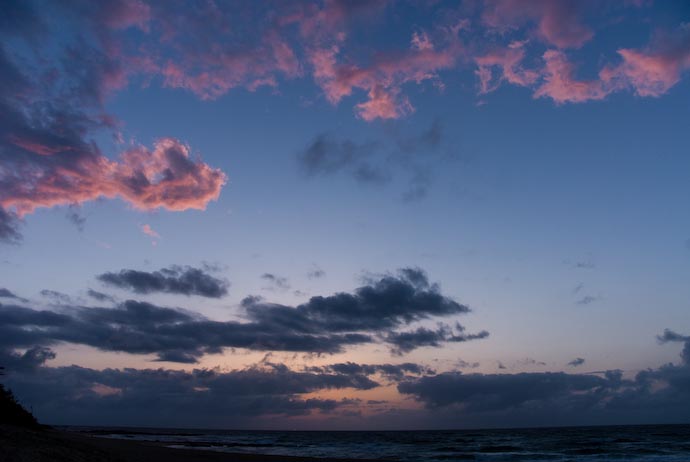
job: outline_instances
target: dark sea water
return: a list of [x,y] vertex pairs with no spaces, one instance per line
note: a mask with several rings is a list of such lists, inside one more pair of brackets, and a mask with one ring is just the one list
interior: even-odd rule
[[229,452],[300,456],[374,459],[411,462],[436,461],[589,461],[690,461],[690,425],[655,425],[651,426],[626,426],[446,431],[421,431],[309,432],[140,429],[71,428],[71,430],[85,431],[99,436],[162,442],[169,446]]

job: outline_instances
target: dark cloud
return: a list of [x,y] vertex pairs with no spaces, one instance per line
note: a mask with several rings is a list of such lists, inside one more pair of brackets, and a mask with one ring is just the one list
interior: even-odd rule
[[[590,374],[569,374],[562,372],[551,372],[504,374],[464,374],[460,372],[449,372],[436,375],[404,378],[398,385],[399,392],[412,397],[425,405],[437,418],[437,422],[446,425],[459,422],[489,425],[579,425],[589,422],[613,424],[685,422],[690,409],[690,364],[682,354],[683,364],[667,364],[655,369],[643,370],[630,379],[625,379],[620,369]],[[684,354],[690,338],[667,330],[659,337],[660,341],[685,342]]]
[[657,340],[661,343],[674,342],[684,342],[684,347],[680,355],[683,360],[684,364],[690,365],[690,336],[681,335],[669,329],[665,329],[663,334],[657,336]]
[[270,283],[272,289],[288,290],[291,287],[287,278],[283,277],[270,273],[265,273],[260,277],[264,280]]
[[28,303],[30,301],[25,298],[18,296],[11,291],[5,288],[0,288],[0,298],[8,298],[16,300],[24,303]]
[[423,271],[414,268],[401,270],[398,276],[385,276],[350,293],[339,293],[326,297],[313,297],[307,302],[296,307],[267,303],[258,297],[247,297],[242,303],[247,322],[213,321],[191,312],[130,300],[121,303],[112,308],[101,308],[77,306],[62,307],[61,312],[31,310],[25,307],[13,305],[0,305],[0,347],[28,347],[63,342],[89,345],[107,351],[119,351],[136,354],[156,354],[159,360],[189,363],[206,353],[216,353],[227,347],[264,351],[286,351],[324,353],[342,352],[347,346],[383,341],[390,342],[393,349],[409,351],[418,346],[439,346],[445,342],[465,341],[487,335],[463,335],[461,325],[456,326],[456,333],[448,333],[436,338],[433,344],[407,339],[403,342],[395,329],[424,319],[469,313],[469,308],[441,294],[438,285],[430,283]]
[[307,273],[307,277],[310,279],[318,279],[324,277],[326,275],[325,271],[318,267],[315,267],[315,268],[311,270]]
[[575,302],[579,305],[588,305],[595,302],[600,299],[598,298],[600,297],[589,295],[588,294]]
[[[340,394],[368,390],[393,382],[404,397],[411,397],[424,405],[425,410],[416,411],[415,417],[425,417],[432,427],[531,425],[575,425],[594,422],[604,424],[670,422],[685,422],[690,408],[690,364],[664,364],[657,369],[646,369],[627,379],[619,369],[590,374],[555,372],[504,374],[466,374],[455,371],[438,373],[416,363],[380,364],[339,363],[296,370],[270,360],[270,356],[254,366],[239,370],[195,369],[190,371],[161,369],[111,369],[97,370],[79,367],[47,367],[45,362],[55,357],[52,351],[44,347],[36,347],[22,353],[0,348],[0,361],[7,365],[6,382],[23,402],[32,406],[41,421],[55,424],[136,425],[191,427],[215,426],[222,422],[246,428],[276,417],[304,416],[313,413],[356,412],[363,401],[351,398],[333,400],[318,398],[318,392],[330,390],[341,390]],[[666,341],[685,342],[688,337],[672,332],[659,336]],[[394,405],[393,401],[365,403]],[[52,324],[60,324],[65,319],[54,318]]]
[[25,352],[21,354],[11,350],[0,350],[0,365],[5,367],[6,372],[11,373],[17,371],[22,371],[33,370],[38,367],[43,365],[47,361],[55,358],[56,354],[50,349],[45,347],[37,346],[26,350]]
[[411,395],[431,408],[452,405],[459,405],[471,412],[494,410],[499,409],[503,410],[521,406],[534,401],[549,401],[555,398],[596,391],[608,384],[606,380],[594,375],[571,375],[560,372],[505,374],[463,374],[459,372],[449,372],[434,376],[421,378],[401,383],[397,388],[401,393]]
[[171,266],[157,271],[151,272],[124,269],[116,273],[109,272],[96,276],[100,281],[108,285],[143,294],[154,293],[158,292],[163,293],[181,294],[187,296],[196,295],[213,298],[220,298],[228,294],[229,282],[210,275],[202,269],[186,266]]
[[18,299],[21,297],[19,297],[9,290],[5,288],[0,288],[0,298],[11,298]]
[[576,260],[578,261],[565,260],[564,263],[573,268],[578,269],[592,269],[596,268],[596,264],[593,261],[589,260]]
[[324,133],[317,136],[298,156],[300,166],[305,173],[310,176],[325,175],[330,175],[344,171],[362,183],[381,183],[387,181],[387,176],[381,169],[370,164],[371,160],[379,149],[379,145],[375,143],[369,143],[359,144],[350,140],[337,141],[333,135]]
[[100,302],[116,302],[116,298],[112,296],[92,289],[88,289],[87,291],[87,295],[92,298]]
[[66,217],[79,231],[83,231],[86,222],[86,218],[81,214],[81,209],[77,204],[68,206]]
[[263,303],[255,298],[245,299],[243,305],[252,319],[268,324],[283,323],[308,332],[327,332],[380,331],[392,329],[404,324],[408,324],[431,317],[468,313],[470,309],[441,294],[437,285],[429,283],[426,274],[421,270],[416,268],[402,269],[397,277],[385,276],[364,286],[358,288],[352,293],[340,293],[327,297],[317,296],[312,298],[306,303],[293,308],[281,305]]
[[433,370],[419,364],[413,363],[389,364],[360,364],[352,362],[347,362],[343,363],[338,363],[325,366],[317,366],[308,368],[307,370],[324,373],[328,372],[346,375],[356,375],[369,376],[379,374],[390,380],[399,380],[407,376],[418,376],[424,374],[434,374]]
[[577,367],[584,364],[586,359],[578,357],[568,363],[568,365],[573,367]]
[[45,289],[40,292],[42,296],[51,300],[57,304],[67,305],[72,303],[72,299],[69,295],[53,290]]
[[391,332],[386,337],[386,342],[393,346],[392,351],[395,354],[402,355],[420,347],[438,347],[442,344],[450,342],[464,342],[466,341],[485,338],[489,336],[488,332],[484,331],[474,334],[465,334],[463,326],[457,324],[455,333],[449,325],[441,324],[434,330],[423,327],[420,327],[413,331],[405,332]]
[[540,366],[544,366],[547,364],[546,363],[542,361],[538,361],[532,358],[526,358],[516,361],[519,365],[526,366],[535,365]]
[[437,119],[426,129],[417,134],[410,134],[409,130],[393,125],[386,130],[385,135],[380,141],[360,143],[347,139],[339,140],[331,134],[319,134],[298,156],[300,168],[309,176],[330,175],[341,173],[347,174],[359,182],[380,184],[388,181],[401,174],[407,177],[407,187],[403,194],[403,199],[407,201],[419,199],[425,196],[433,181],[434,166],[439,160],[453,157],[442,149],[444,138],[442,123]]
[[432,123],[429,128],[416,135],[412,135],[408,133],[403,133],[399,130],[393,130],[391,133],[399,150],[404,153],[413,154],[426,153],[437,150],[442,146],[444,135],[443,126],[440,119],[436,118]]
[[684,342],[690,340],[690,336],[681,335],[667,328],[661,335],[657,335],[657,339],[660,343],[675,342]]
[[[328,413],[355,403],[352,399],[333,400],[310,397],[303,395],[326,390],[367,390],[380,386],[377,382],[358,374],[321,373],[292,371],[283,365],[262,364],[244,369],[225,372],[215,369],[195,369],[191,371],[160,369],[111,369],[97,370],[79,367],[38,367],[48,353],[33,353],[38,359],[26,360],[32,367],[8,368],[7,383],[24,403],[30,404],[41,421],[55,424],[142,425],[189,427],[211,425],[222,426],[230,424],[246,426],[253,418],[264,416],[301,416],[316,412]],[[23,356],[14,355],[17,361],[23,361],[28,352]]]
[[15,213],[6,211],[4,208],[0,207],[0,242],[15,244],[19,243],[21,240],[21,234],[19,231],[19,220]]
[[470,362],[460,359],[455,362],[456,367],[461,368],[472,368],[472,369],[476,368],[480,366],[480,362]]

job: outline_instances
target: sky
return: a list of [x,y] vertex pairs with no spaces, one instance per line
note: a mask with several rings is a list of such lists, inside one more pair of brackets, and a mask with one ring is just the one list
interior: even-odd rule
[[0,30],[0,363],[7,369],[3,380],[42,422],[54,424],[273,429],[414,429],[690,422],[690,244],[688,127],[690,122],[690,6],[686,1],[542,0],[201,2],[129,0],[48,2],[3,0]]

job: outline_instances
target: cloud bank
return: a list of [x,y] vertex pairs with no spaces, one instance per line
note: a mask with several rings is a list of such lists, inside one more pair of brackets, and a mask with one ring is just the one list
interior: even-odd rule
[[138,294],[161,293],[179,294],[188,296],[195,295],[212,298],[220,298],[228,294],[229,282],[215,277],[209,274],[202,269],[188,266],[173,266],[156,271],[150,272],[126,269],[115,272],[107,272],[97,276],[98,280],[107,285],[131,291]]
[[[295,306],[268,303],[257,297],[246,297],[241,304],[247,322],[209,320],[197,313],[179,309],[158,306],[147,302],[128,300],[109,308],[68,305],[71,299],[60,299],[61,311],[37,310],[18,305],[0,305],[0,348],[26,348],[63,343],[83,344],[107,351],[116,351],[137,354],[155,354],[160,361],[194,363],[204,354],[221,352],[223,348],[239,348],[262,351],[285,351],[319,353],[338,353],[350,346],[381,342],[389,345],[394,352],[402,354],[424,346],[438,347],[446,343],[485,338],[489,333],[465,334],[461,325],[456,323],[455,332],[445,328],[436,332],[433,341],[426,336],[404,334],[396,330],[415,322],[470,313],[469,308],[442,294],[438,285],[430,283],[425,273],[417,268],[405,268],[396,275],[384,276],[349,293],[313,297],[306,303]],[[175,267],[152,273],[125,270],[100,276],[102,281],[140,293],[165,292],[187,295],[222,296],[225,283],[190,267]],[[100,294],[89,294],[98,299]]]

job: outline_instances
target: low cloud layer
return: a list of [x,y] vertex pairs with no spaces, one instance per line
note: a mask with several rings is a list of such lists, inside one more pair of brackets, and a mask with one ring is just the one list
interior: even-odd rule
[[[410,398],[422,405],[420,409],[406,409],[405,415],[417,422],[419,427],[446,428],[552,425],[657,423],[685,422],[690,408],[690,365],[686,359],[678,364],[666,364],[658,368],[642,370],[629,378],[620,370],[578,374],[555,372],[500,374],[463,373],[456,370],[439,373],[422,364],[410,363],[362,364],[350,362],[293,368],[266,360],[242,369],[229,370],[213,369],[174,370],[164,369],[112,369],[96,370],[77,366],[51,367],[45,364],[55,358],[55,353],[46,347],[35,347],[22,352],[0,349],[0,362],[7,365],[6,381],[24,403],[32,406],[40,420],[55,424],[114,425],[240,428],[265,426],[279,416],[285,427],[292,425],[292,418],[308,416],[335,417],[357,414],[361,428],[398,428],[401,409],[395,409]],[[394,385],[402,396],[385,402],[362,399],[360,393]],[[682,342],[688,351],[689,337],[668,331],[658,338],[663,342]],[[324,398],[319,394],[337,390],[339,398]]]
[[345,393],[375,388],[380,385],[363,373],[343,374],[335,372],[305,372],[291,370],[284,366],[273,364],[259,364],[245,369],[226,371],[215,369],[197,369],[190,371],[159,369],[105,369],[101,371],[77,366],[63,367],[45,367],[40,364],[55,356],[49,349],[30,350],[23,355],[0,352],[0,360],[9,365],[8,383],[24,403],[29,403],[42,421],[60,424],[79,424],[183,427],[211,425],[222,427],[245,425],[260,416],[286,417],[303,416],[313,412],[330,413],[357,403],[354,399],[329,399],[304,396],[310,393],[331,390],[345,390]]
[[[224,348],[244,348],[249,350],[324,353],[339,353],[349,346],[380,342],[389,344],[393,352],[401,354],[423,346],[440,346],[447,342],[464,341],[486,337],[487,333],[465,334],[461,325],[456,325],[455,332],[437,332],[432,342],[427,338],[409,338],[398,329],[423,320],[469,313],[469,308],[442,294],[438,285],[430,283],[422,270],[415,268],[402,269],[396,276],[384,276],[349,293],[313,297],[303,305],[291,306],[268,303],[257,297],[247,297],[241,302],[247,322],[209,320],[197,313],[131,300],[125,301],[112,308],[65,306],[59,311],[35,310],[18,305],[0,305],[0,348],[28,348],[38,345],[50,345],[62,342],[87,345],[108,351],[118,351],[136,354],[156,354],[161,361],[195,363],[203,354],[220,352]],[[217,295],[217,285],[201,290],[183,276],[199,272],[179,268],[175,271],[147,273],[129,272],[101,275],[108,282],[145,293],[156,291],[188,294],[195,293]]]
[[465,422],[489,422],[493,425],[575,425],[596,422],[600,424],[613,424],[686,422],[690,406],[690,362],[686,354],[690,349],[690,340],[669,331],[659,338],[663,341],[683,341],[684,345],[681,364],[666,364],[656,369],[643,370],[627,380],[620,370],[586,374],[570,374],[563,372],[551,372],[504,374],[466,374],[456,371],[430,376],[403,379],[398,385],[398,391],[419,401],[431,412],[438,415],[440,425]]
[[188,296],[195,295],[212,298],[220,298],[228,294],[229,282],[211,275],[203,269],[186,266],[171,266],[157,271],[152,272],[124,269],[116,273],[108,272],[97,276],[98,280],[107,285],[140,294],[159,293],[167,293],[184,295]]

